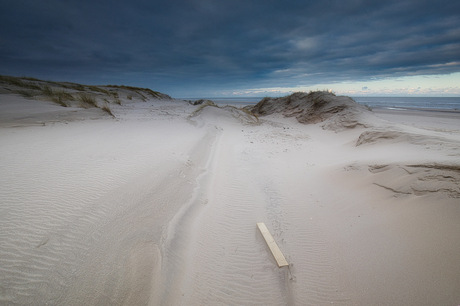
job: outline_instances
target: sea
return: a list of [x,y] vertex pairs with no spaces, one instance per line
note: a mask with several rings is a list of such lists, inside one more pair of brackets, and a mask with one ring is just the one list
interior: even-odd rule
[[[361,96],[357,97],[352,97],[356,102],[370,107],[371,108],[382,108],[399,110],[410,109],[423,109],[432,110],[455,111],[460,111],[460,97],[368,97]],[[221,97],[217,98],[204,98],[210,100],[219,105],[231,105],[240,107],[257,104],[263,97],[231,97],[224,98]],[[194,101],[200,99],[184,99],[187,100]]]

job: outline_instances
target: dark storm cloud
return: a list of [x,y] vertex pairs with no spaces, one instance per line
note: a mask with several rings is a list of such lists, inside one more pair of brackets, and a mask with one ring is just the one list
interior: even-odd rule
[[0,1],[0,74],[25,75],[98,83],[129,83],[164,88],[171,91],[178,87],[189,89],[210,86],[218,88],[268,86],[306,85],[347,80],[364,80],[377,77],[460,72],[460,3],[456,1],[401,0],[397,1],[229,1],[194,0],[142,1],[19,1]]

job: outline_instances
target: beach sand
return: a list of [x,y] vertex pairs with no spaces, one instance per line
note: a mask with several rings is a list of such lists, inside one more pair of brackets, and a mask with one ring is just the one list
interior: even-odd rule
[[[460,120],[458,113],[379,110],[366,117],[366,125],[347,129],[332,129],[323,123],[304,124],[278,113],[255,118],[237,109],[193,106],[183,101],[150,99],[145,102],[123,99],[120,106],[111,106],[115,119],[98,109],[64,108],[48,102],[23,98],[17,95],[3,94],[0,98],[0,303],[6,305],[338,305],[456,305],[460,303]],[[290,265],[279,269],[256,225],[257,221],[265,223]]]

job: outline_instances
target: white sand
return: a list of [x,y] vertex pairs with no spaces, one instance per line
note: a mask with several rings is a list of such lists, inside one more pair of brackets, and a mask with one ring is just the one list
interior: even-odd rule
[[[198,107],[175,101],[123,102],[124,106],[114,107],[115,120],[96,109],[87,110],[64,108],[40,101],[28,100],[12,95],[0,95],[0,304],[101,305],[310,305],[340,304],[345,305],[457,305],[460,300],[460,129],[455,118],[439,123],[438,116],[378,113],[379,118],[395,121],[337,132],[322,129],[320,124],[300,124],[295,119],[274,115],[263,117],[259,125],[241,112],[207,107],[190,117]],[[256,226],[256,222],[265,222],[290,264],[290,268],[278,268]],[[21,108],[10,107],[12,103],[21,103]]]

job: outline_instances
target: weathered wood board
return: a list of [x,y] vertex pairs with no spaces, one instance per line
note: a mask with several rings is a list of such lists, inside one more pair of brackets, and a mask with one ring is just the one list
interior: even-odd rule
[[289,265],[281,251],[270,233],[266,226],[263,222],[259,222],[261,223],[257,223],[257,225],[266,242],[272,253],[279,267],[287,266]]

